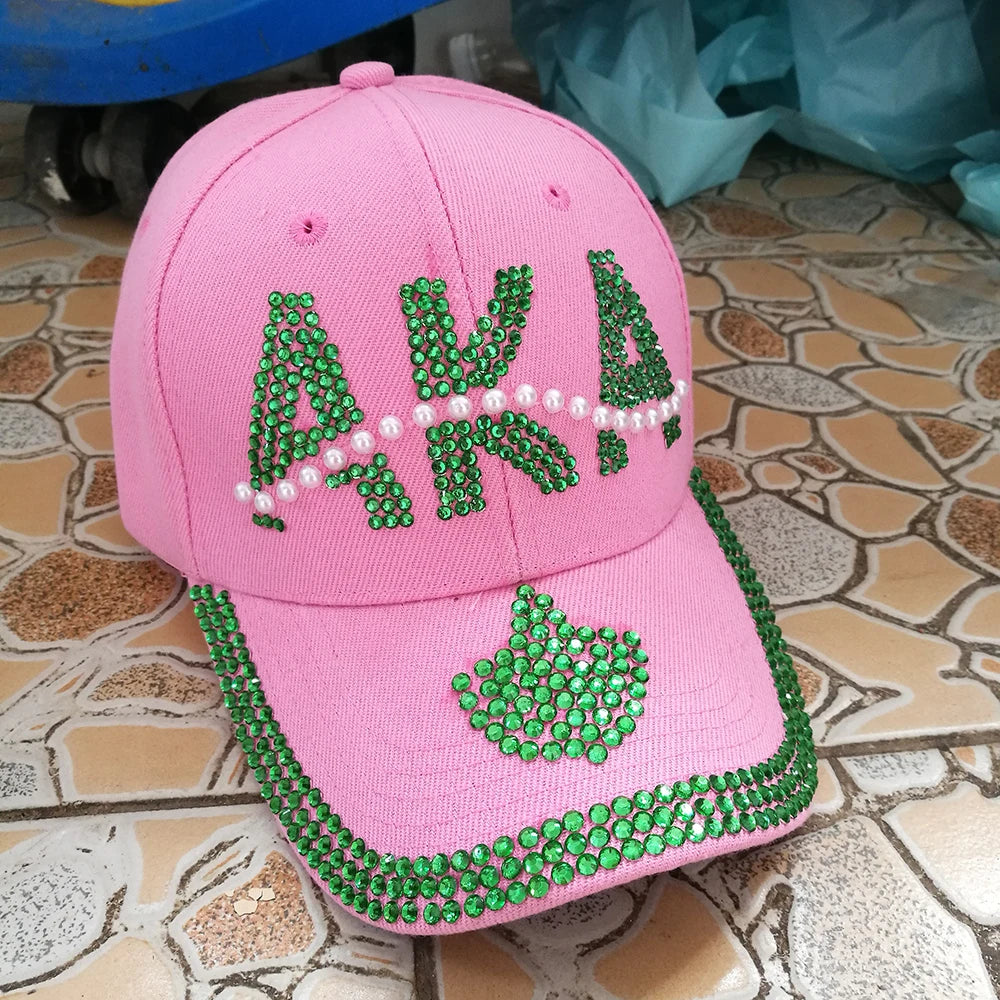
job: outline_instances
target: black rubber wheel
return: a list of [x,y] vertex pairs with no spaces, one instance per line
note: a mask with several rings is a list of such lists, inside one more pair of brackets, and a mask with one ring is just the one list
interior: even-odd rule
[[25,168],[28,181],[45,202],[65,213],[76,214],[90,214],[103,210],[114,200],[113,186],[102,178],[88,174],[83,163],[83,147],[86,136],[99,132],[103,110],[99,107],[34,106],[29,114],[25,134]]
[[156,180],[170,159],[193,132],[190,115],[182,108],[173,102],[159,100],[123,106],[115,118],[110,130],[110,173],[123,213],[130,218],[138,218]]

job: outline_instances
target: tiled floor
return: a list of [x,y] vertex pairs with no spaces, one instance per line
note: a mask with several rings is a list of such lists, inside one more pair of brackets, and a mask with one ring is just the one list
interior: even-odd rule
[[132,231],[112,214],[86,219],[52,217],[24,198],[17,127],[0,130],[0,324],[0,985],[8,996],[340,1000],[500,1000],[750,998],[983,1000],[994,996],[1000,972],[1000,263],[996,243],[953,219],[947,187],[929,191],[880,179],[776,145],[760,148],[737,181],[662,213],[687,270],[695,340],[698,457],[765,580],[798,663],[822,758],[815,814],[801,831],[775,846],[636,883],[497,930],[413,944],[327,908],[284,847],[235,746],[182,583],[133,543],[117,516],[107,401],[107,356],[119,275]]

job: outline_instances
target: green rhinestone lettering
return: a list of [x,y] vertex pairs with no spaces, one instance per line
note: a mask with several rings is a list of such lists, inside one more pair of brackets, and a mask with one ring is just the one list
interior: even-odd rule
[[[445,399],[452,394],[462,395],[472,388],[495,389],[516,358],[531,305],[534,271],[528,264],[496,271],[494,295],[463,343],[459,342],[444,280],[422,277],[400,287],[401,310],[406,324],[415,389],[419,400]],[[524,414],[503,408],[500,412],[481,414],[473,420],[448,420],[426,430],[427,451],[439,496],[438,516],[442,521],[486,509],[477,451],[496,456],[533,480],[544,495],[563,491],[579,482],[575,458],[553,432]]]
[[[490,847],[484,844],[413,859],[380,852],[357,838],[303,771],[267,702],[229,593],[195,585],[189,591],[240,746],[260,785],[261,796],[283,827],[290,842],[339,902],[374,923],[432,925],[467,920],[470,927],[481,914],[553,895],[572,882],[711,838],[737,838],[792,822],[809,804],[817,785],[816,759],[809,722],[793,665],[761,584],[699,469],[692,471],[691,488],[739,582],[767,659],[784,719],[784,737],[768,759],[719,774],[670,777],[650,790],[628,791],[605,802],[567,811],[559,821],[541,806],[533,825],[501,832]],[[625,647],[645,656],[635,633],[578,627],[571,637],[564,627],[568,624],[548,596],[522,586],[512,609],[516,620],[510,647],[474,665],[475,686],[470,676],[452,685],[454,697],[476,692],[489,725],[499,725],[498,743],[522,719],[515,738],[521,748],[564,719],[573,736],[548,739],[545,744],[568,756],[575,741],[583,754],[588,713],[596,722],[598,709],[584,709],[577,679],[588,689],[592,677],[601,677],[612,694],[611,678],[624,676],[611,663]],[[578,673],[574,662],[568,668],[541,632],[547,621],[575,660],[589,647],[589,672]],[[539,681],[519,695],[526,663]],[[573,707],[555,707],[556,696],[568,692],[578,696]],[[540,685],[555,693],[537,700],[534,692]],[[634,718],[623,710],[618,720],[634,724]],[[596,671],[598,660],[609,664],[607,673]],[[496,686],[495,694],[481,691],[487,682]],[[604,739],[614,728],[605,720]]]
[[[624,276],[622,266],[616,263],[614,251],[588,251],[588,261],[592,271],[599,323],[599,345],[601,362],[600,401],[607,406],[628,409],[649,401],[669,399],[674,391],[670,371],[654,330],[639,296]],[[601,475],[618,473],[628,465],[627,443],[613,428],[598,431],[598,456]],[[661,425],[665,443],[668,449],[681,435],[679,415],[674,414]],[[629,329],[640,359],[629,363],[625,333]]]
[[[321,326],[312,293],[273,293],[268,296],[269,316],[263,330],[263,345],[254,384],[250,415],[248,456],[251,485],[256,491],[285,477],[294,462],[315,458],[342,434],[349,434],[365,417],[350,389],[338,348]],[[410,500],[402,484],[397,482],[384,453],[376,453],[365,466],[357,463],[324,478],[329,489],[353,482],[368,511],[371,529],[407,527],[413,523]],[[284,519],[267,514],[253,514],[254,524],[283,531]],[[307,419],[299,416],[308,399]]]

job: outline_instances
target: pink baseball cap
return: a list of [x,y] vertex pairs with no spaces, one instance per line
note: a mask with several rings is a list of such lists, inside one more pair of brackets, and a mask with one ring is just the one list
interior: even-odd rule
[[453,933],[527,915],[647,874],[772,841],[801,823],[817,782],[812,737],[795,673],[762,587],[692,457],[691,344],[681,268],[655,213],[620,163],[592,137],[565,121],[502,93],[444,78],[395,78],[389,65],[363,62],[344,71],[338,86],[265,99],[237,108],[200,132],[173,158],[151,196],[127,261],[112,346],[112,409],[122,516],[129,532],[185,575],[237,735],[266,802],[317,884],[364,919],[408,933]]

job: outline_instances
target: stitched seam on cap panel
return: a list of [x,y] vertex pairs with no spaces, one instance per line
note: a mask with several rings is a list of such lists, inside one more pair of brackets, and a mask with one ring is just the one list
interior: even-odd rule
[[167,406],[160,365],[159,343],[160,315],[164,290],[175,254],[195,214],[210,194],[215,186],[228,171],[256,148],[292,126],[328,108],[348,93],[338,87],[335,94],[329,100],[286,122],[266,135],[255,139],[237,154],[231,156],[206,184],[173,238],[173,243],[166,257],[156,294],[156,303],[153,321],[152,346],[156,387],[160,403],[177,458],[178,467],[180,471],[186,519],[187,546],[192,564],[191,568],[177,567],[185,576],[200,575],[193,537],[188,486],[184,463],[170,411]]
[[465,93],[438,87],[416,85],[414,89],[453,98],[479,101],[528,114],[570,131],[586,142],[606,159],[639,199],[670,257],[673,274],[684,313],[688,335],[685,339],[686,370],[691,370],[692,361],[689,313],[683,276],[678,257],[659,219],[649,201],[624,167],[612,153],[600,144],[596,138],[572,122],[515,99],[505,100],[492,97],[490,92]]
[[[418,110],[411,99],[397,92],[385,94],[396,106],[404,120],[411,130],[424,158],[434,185],[439,197],[453,240],[456,254],[466,291],[470,313],[474,318],[477,311],[473,300],[471,286],[465,268],[462,254],[441,183],[432,163],[424,141],[403,102],[407,101],[414,112]],[[500,462],[500,477],[502,484],[508,523],[516,564],[517,576],[519,580],[525,579],[524,567],[515,526],[506,463]]]

